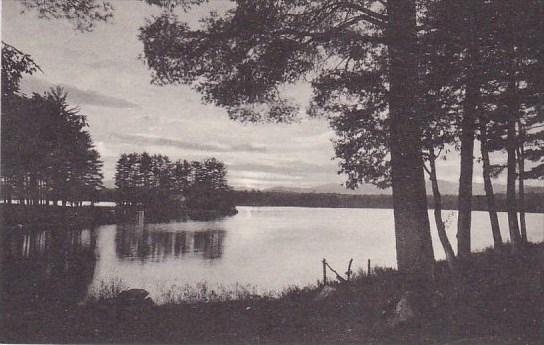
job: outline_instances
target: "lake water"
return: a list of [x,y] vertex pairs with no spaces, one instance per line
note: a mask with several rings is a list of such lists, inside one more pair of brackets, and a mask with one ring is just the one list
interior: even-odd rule
[[[259,293],[286,288],[290,285],[309,285],[322,278],[321,260],[325,258],[339,272],[345,272],[350,258],[354,259],[353,268],[365,267],[369,258],[373,265],[394,267],[396,263],[393,218],[393,211],[389,209],[345,209],[278,207],[238,207],[239,213],[235,216],[217,221],[203,222],[183,222],[139,225],[108,225],[90,229],[73,229],[23,230],[12,235],[7,243],[5,267],[8,280],[15,283],[7,283],[10,293],[38,293],[49,292],[48,298],[78,301],[99,288],[102,283],[121,281],[125,287],[147,289],[154,300],[161,301],[163,294],[173,286],[195,285],[205,280],[212,289],[221,286],[232,289],[238,284],[251,286]],[[488,214],[484,212],[473,212],[473,250],[481,249],[493,245]],[[536,242],[544,240],[544,214],[527,214],[528,235],[530,240]],[[444,211],[444,217],[447,221],[450,239],[455,249],[456,211]],[[432,232],[436,257],[443,259],[444,255],[433,226]],[[500,213],[499,218],[504,239],[508,240],[506,213]],[[434,226],[434,219],[430,213],[430,221]]]

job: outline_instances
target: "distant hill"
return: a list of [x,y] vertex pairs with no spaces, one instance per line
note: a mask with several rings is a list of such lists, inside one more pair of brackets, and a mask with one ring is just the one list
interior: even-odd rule
[[[389,195],[392,193],[391,188],[381,189],[369,184],[364,185],[355,190],[349,190],[339,184],[330,183],[316,186],[314,187],[276,187],[264,190],[266,191],[275,192],[308,193],[326,193],[337,194],[360,195]],[[439,185],[441,194],[446,195],[457,195],[458,191],[458,184],[454,182],[439,180]],[[485,195],[485,191],[483,183],[473,183],[473,195]],[[544,193],[544,186],[526,186],[526,193]],[[493,185],[495,193],[500,194],[506,193],[506,185],[494,183]],[[432,194],[430,183],[427,183],[426,189],[428,195]]]

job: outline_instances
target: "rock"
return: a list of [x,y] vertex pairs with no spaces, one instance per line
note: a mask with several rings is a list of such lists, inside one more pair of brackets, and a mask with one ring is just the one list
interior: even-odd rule
[[314,301],[318,301],[323,300],[329,297],[336,292],[336,289],[334,287],[328,286],[324,286],[319,293],[314,299]]
[[121,292],[118,296],[118,298],[138,299],[147,297],[149,294],[149,292],[143,289],[128,289],[130,290],[125,290]]
[[140,305],[138,306],[146,305],[155,304],[149,296],[148,298],[149,292],[143,289],[130,289],[121,292],[116,298],[116,301],[120,304],[130,306],[130,305],[135,306]]
[[415,314],[411,305],[409,301],[409,294],[405,293],[398,302],[395,307],[394,314],[390,320],[389,324],[394,327],[401,323],[407,322],[415,317]]

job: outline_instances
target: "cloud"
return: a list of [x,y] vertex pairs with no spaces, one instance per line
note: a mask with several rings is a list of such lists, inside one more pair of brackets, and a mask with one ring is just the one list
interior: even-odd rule
[[298,174],[311,175],[322,174],[326,174],[330,175],[335,173],[336,167],[334,163],[328,165],[320,164],[314,164],[297,161],[288,161],[284,162],[280,162],[273,164],[246,163],[234,164],[229,164],[229,170],[234,171],[247,171],[269,173]]
[[114,136],[124,142],[143,145],[143,144],[161,146],[169,146],[184,149],[199,151],[222,152],[265,152],[267,151],[266,147],[249,144],[227,145],[195,143],[196,142],[187,142],[180,140],[146,135],[138,134],[115,134]]
[[[138,105],[121,98],[105,95],[95,91],[89,90],[84,90],[72,85],[66,84],[57,84],[60,86],[68,93],[69,100],[77,105],[88,105],[115,108],[137,108]],[[22,86],[23,90],[27,92],[43,92],[57,85],[44,80],[33,77],[23,79]]]
[[105,59],[107,60],[103,60],[95,61],[93,62],[88,64],[88,66],[94,69],[102,69],[115,68],[119,68],[120,64],[116,60],[110,59]]

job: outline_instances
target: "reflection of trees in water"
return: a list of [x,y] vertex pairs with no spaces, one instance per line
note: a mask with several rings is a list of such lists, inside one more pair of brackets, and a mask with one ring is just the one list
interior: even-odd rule
[[2,281],[6,298],[22,305],[36,303],[74,303],[84,298],[92,281],[96,264],[96,234],[94,230],[88,229],[78,229],[54,228],[56,229],[38,231],[34,229],[11,233],[7,239],[5,245]]
[[170,257],[176,257],[178,258],[191,253],[199,255],[207,259],[213,259],[220,258],[223,253],[223,246],[225,234],[225,230],[185,231],[164,231],[154,230],[150,231],[146,229],[120,226],[117,231],[115,240],[117,256],[122,259],[138,259],[145,260],[160,261]]

